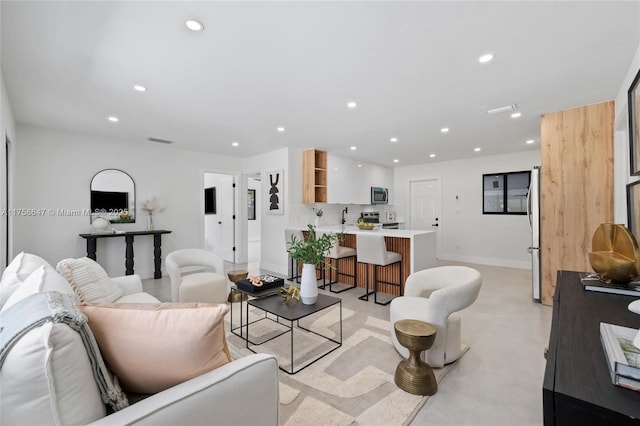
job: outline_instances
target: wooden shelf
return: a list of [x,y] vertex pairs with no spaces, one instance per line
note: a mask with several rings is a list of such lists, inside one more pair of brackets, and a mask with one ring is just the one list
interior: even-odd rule
[[327,203],[327,152],[314,149],[304,150],[302,159],[303,163],[303,195],[302,193],[303,203]]

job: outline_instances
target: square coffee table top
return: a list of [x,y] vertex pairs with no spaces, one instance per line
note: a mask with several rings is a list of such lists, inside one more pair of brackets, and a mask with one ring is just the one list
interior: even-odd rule
[[323,294],[318,294],[318,298],[315,304],[311,305],[306,305],[299,301],[290,301],[286,304],[280,295],[275,295],[258,299],[253,299],[248,301],[249,305],[253,306],[284,319],[291,321],[300,319],[341,302],[340,298],[335,297]]

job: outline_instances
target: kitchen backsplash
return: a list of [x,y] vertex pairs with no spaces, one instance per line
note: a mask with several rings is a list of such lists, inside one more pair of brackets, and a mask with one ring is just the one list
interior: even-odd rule
[[351,204],[347,205],[318,203],[314,204],[292,203],[289,206],[291,210],[289,213],[289,226],[304,227],[308,224],[315,224],[315,214],[312,209],[322,209],[323,215],[320,220],[320,226],[341,224],[341,220],[342,210],[346,207],[348,211],[345,216],[346,223],[351,224],[356,223],[362,211],[375,211],[380,213],[380,220],[385,222],[387,217],[386,213],[389,212],[395,216],[395,222],[404,223],[404,206],[389,205],[359,205]]

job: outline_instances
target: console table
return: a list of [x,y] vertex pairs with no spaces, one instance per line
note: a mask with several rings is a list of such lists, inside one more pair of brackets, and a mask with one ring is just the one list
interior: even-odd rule
[[613,385],[600,339],[599,322],[605,322],[640,329],[640,316],[629,311],[626,306],[638,297],[611,294],[583,290],[577,272],[558,271],[555,293],[549,347],[543,385],[543,405],[544,425],[614,425],[640,424],[640,393]]
[[134,253],[133,248],[134,236],[153,235],[154,253],[154,279],[161,279],[161,238],[162,234],[167,234],[173,232],[166,230],[154,230],[150,231],[133,231],[118,233],[91,233],[79,234],[79,236],[87,240],[87,257],[96,260],[96,255],[97,239],[102,238],[124,237],[126,245],[125,254],[125,274],[130,275],[134,274]]

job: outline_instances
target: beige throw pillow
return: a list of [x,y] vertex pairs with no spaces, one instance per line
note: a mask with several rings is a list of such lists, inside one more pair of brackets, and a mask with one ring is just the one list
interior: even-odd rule
[[225,337],[223,319],[228,310],[228,306],[221,304],[189,303],[136,304],[132,303],[106,304],[90,303],[80,307],[89,320],[89,325],[97,341],[104,359],[108,367],[118,378],[123,390],[139,393],[156,393],[212,370],[231,361]]
[[85,257],[77,259],[65,259],[60,261],[57,265],[56,269],[70,284],[81,303],[88,302],[92,302],[107,303],[115,301],[124,295],[123,289],[110,279],[102,267],[96,262],[89,258]]

